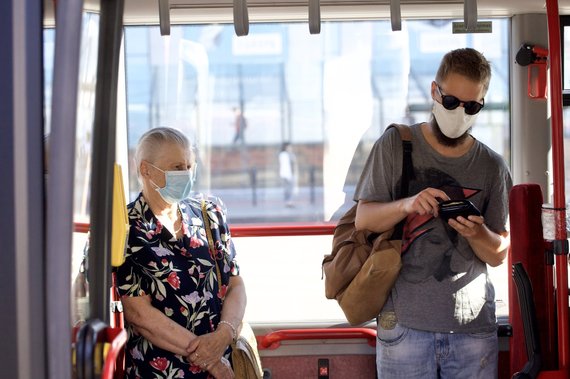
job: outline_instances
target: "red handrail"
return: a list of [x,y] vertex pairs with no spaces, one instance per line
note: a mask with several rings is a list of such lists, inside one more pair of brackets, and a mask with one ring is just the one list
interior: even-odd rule
[[241,225],[231,226],[231,233],[233,237],[251,237],[274,236],[297,236],[320,235],[332,235],[336,224],[272,224],[270,225]]
[[123,348],[127,340],[127,333],[125,329],[111,328],[107,328],[107,333],[109,334],[108,339],[112,338],[111,346],[106,356],[103,368],[101,379],[113,379],[115,376],[115,372],[118,371],[123,372],[123,368],[121,367],[117,370],[117,365],[123,365],[122,359],[118,359],[124,353]]
[[[332,235],[336,224],[327,223],[313,224],[282,224],[260,225],[236,225],[231,227],[231,232],[233,237],[253,237],[276,236],[296,236],[319,235]],[[88,233],[90,225],[87,223],[75,223],[74,231],[80,233]]]
[[88,223],[75,222],[74,225],[74,232],[79,233],[88,233],[90,228],[90,224]]
[[376,330],[368,328],[324,328],[322,329],[291,329],[274,331],[264,336],[257,337],[257,340],[259,349],[277,349],[280,345],[281,341],[288,340],[306,340],[329,339],[350,339],[363,338],[368,340],[368,344],[373,347],[376,346]]
[[[562,244],[567,240],[565,217],[565,195],[563,130],[562,115],[562,86],[561,63],[561,47],[558,4],[558,0],[546,0],[549,49],[550,78],[552,149],[554,194],[553,198],[554,208],[561,210],[555,216],[555,239]],[[563,251],[556,255],[556,291],[558,322],[558,348],[559,370],[567,376],[570,362],[570,344],[568,322],[568,303],[568,251]]]

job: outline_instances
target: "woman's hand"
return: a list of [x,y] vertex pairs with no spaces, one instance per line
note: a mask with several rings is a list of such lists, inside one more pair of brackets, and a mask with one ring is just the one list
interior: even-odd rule
[[187,356],[190,362],[201,367],[209,366],[218,362],[219,362],[227,348],[231,342],[233,337],[229,328],[219,328],[214,332],[199,336],[190,342],[187,348],[188,355]]
[[210,374],[211,374],[217,379],[234,379],[235,377],[234,373],[227,359],[223,358],[221,360],[212,366],[209,370]]

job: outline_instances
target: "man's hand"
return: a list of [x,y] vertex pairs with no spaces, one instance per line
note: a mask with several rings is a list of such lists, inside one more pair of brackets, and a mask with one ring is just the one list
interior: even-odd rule
[[408,214],[416,213],[422,215],[430,214],[436,217],[438,216],[439,206],[439,202],[451,199],[445,192],[434,188],[426,188],[417,194],[403,200],[403,208],[407,215]]
[[454,229],[462,236],[467,239],[477,237],[478,234],[483,231],[484,225],[484,217],[480,216],[471,215],[466,218],[460,216],[455,219],[451,218],[449,219],[448,224]]

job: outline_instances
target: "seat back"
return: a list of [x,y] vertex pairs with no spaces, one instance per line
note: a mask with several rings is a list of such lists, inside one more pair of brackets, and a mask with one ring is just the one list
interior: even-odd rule
[[[543,371],[557,369],[557,332],[554,277],[552,261],[546,253],[546,246],[542,233],[541,210],[543,199],[541,187],[537,184],[526,183],[513,186],[509,196],[509,210],[511,246],[508,258],[510,267],[517,262],[521,262],[534,288],[535,315],[541,328],[541,332],[539,338]],[[528,357],[525,350],[520,348],[525,342],[525,336],[516,285],[514,280],[510,280],[508,284],[509,288],[509,321],[512,326],[513,333],[509,345],[509,355],[510,377],[527,363]]]

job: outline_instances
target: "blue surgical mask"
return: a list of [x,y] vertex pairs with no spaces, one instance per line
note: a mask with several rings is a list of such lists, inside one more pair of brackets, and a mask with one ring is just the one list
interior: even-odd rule
[[151,180],[151,183],[156,186],[156,190],[167,203],[172,204],[177,203],[187,198],[192,190],[194,179],[194,174],[195,170],[171,171],[165,171],[149,163],[152,166],[165,174],[165,180],[166,182],[164,187],[160,188]]

